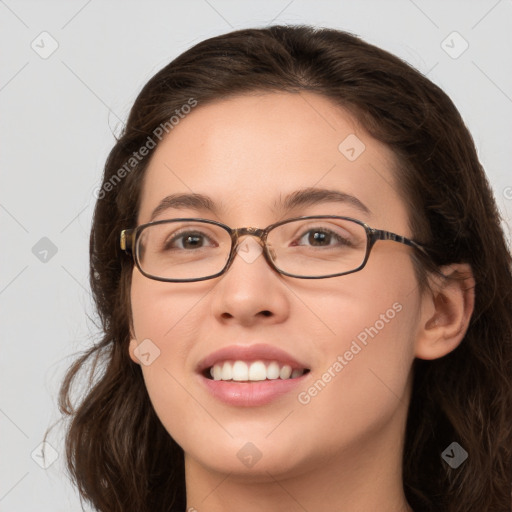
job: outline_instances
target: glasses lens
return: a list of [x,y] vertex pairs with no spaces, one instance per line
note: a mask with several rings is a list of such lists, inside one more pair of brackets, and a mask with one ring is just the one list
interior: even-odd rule
[[341,219],[329,218],[327,219],[312,219],[291,221],[274,228],[269,234],[267,240],[274,263],[283,272],[299,276],[320,277],[334,275],[352,271],[360,267],[365,258],[367,245],[367,237],[365,227],[355,222]]
[[224,267],[229,257],[231,245],[231,239],[229,233],[224,229],[216,225],[197,221],[173,221],[147,226],[142,230],[138,238],[136,251],[140,267],[144,273],[160,278],[182,280],[203,278],[219,273]]

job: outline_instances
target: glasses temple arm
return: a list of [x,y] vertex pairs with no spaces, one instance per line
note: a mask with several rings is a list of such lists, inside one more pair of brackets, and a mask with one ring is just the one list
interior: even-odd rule
[[428,254],[424,245],[420,243],[403,236],[387,231],[374,229],[371,233],[371,237],[374,242],[378,240],[391,240],[415,248],[419,250],[428,256]]

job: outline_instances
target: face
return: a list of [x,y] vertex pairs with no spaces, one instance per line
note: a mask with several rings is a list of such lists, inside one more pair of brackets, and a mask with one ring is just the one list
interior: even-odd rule
[[[297,474],[312,470],[328,461],[357,456],[384,457],[397,450],[404,430],[420,301],[420,295],[411,260],[411,248],[391,241],[377,241],[363,271],[327,279],[306,280],[283,276],[271,268],[250,236],[241,239],[246,245],[223,276],[201,282],[169,283],[149,279],[133,268],[131,299],[134,330],[130,348],[131,358],[140,365],[140,352],[146,354],[142,370],[150,398],[164,427],[185,451],[186,461],[210,470],[244,475]],[[369,136],[349,114],[322,97],[311,93],[243,95],[192,110],[157,147],[145,175],[137,224],[181,217],[206,218],[234,227],[264,227],[287,218],[310,215],[336,215],[360,219],[373,227],[411,237],[405,203],[400,197],[394,175],[395,160],[390,150]],[[340,200],[318,194],[316,198],[284,209],[286,196],[310,188],[341,192],[358,200]],[[151,214],[166,196],[178,194],[201,194],[210,198],[215,210],[183,202]],[[210,367],[218,365],[218,378],[226,361],[242,369],[242,381],[208,379]],[[248,383],[243,375],[244,363],[253,375],[267,376],[266,380]],[[275,378],[278,371],[288,376],[287,364],[294,371],[290,379]]]

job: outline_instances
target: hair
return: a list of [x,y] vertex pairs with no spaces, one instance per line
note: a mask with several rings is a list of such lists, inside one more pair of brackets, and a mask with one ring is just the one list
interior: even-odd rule
[[[316,93],[349,111],[372,137],[388,146],[396,156],[396,179],[408,208],[413,237],[426,244],[430,262],[417,260],[419,283],[423,283],[428,268],[463,262],[470,264],[475,281],[475,309],[461,345],[445,357],[430,361],[416,359],[413,364],[414,377],[403,451],[403,482],[406,498],[416,512],[509,511],[512,479],[512,272],[511,257],[500,223],[500,216],[471,136],[454,104],[441,89],[401,59],[342,31],[304,26],[271,26],[266,28],[240,30],[202,41],[173,60],[149,80],[136,99],[127,122],[108,157],[104,169],[102,193],[96,203],[90,239],[90,282],[103,333],[101,338],[70,367],[60,390],[59,407],[69,420],[66,436],[67,465],[82,498],[101,512],[155,512],[185,509],[184,453],[161,424],[149,400],[140,367],[129,358],[131,317],[130,290],[133,262],[119,247],[120,230],[135,226],[144,174],[154,148],[142,159],[131,158],[182,107],[195,101],[200,106],[237,95],[265,92]],[[468,459],[457,469],[450,468],[440,456],[454,440],[468,452]],[[89,367],[89,386],[75,402],[71,396],[78,376]]]

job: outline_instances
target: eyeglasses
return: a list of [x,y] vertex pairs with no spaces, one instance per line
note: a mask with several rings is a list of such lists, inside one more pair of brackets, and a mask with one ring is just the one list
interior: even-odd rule
[[133,256],[135,264],[143,275],[151,279],[168,282],[193,282],[216,278],[228,270],[240,248],[240,238],[246,236],[256,237],[259,241],[259,249],[272,269],[283,275],[303,279],[318,279],[336,277],[356,272],[362,269],[368,260],[371,249],[378,240],[389,240],[410,246],[427,254],[422,244],[394,233],[372,228],[362,221],[347,217],[323,216],[307,216],[289,219],[272,224],[264,229],[250,227],[234,229],[213,220],[193,218],[181,218],[157,221],[121,231],[120,248]]

